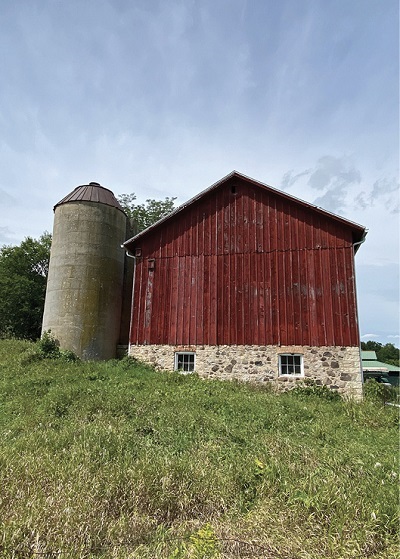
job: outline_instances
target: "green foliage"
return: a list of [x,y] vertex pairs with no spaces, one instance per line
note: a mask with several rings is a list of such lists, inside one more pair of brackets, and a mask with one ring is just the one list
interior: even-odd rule
[[377,352],[377,356],[380,361],[394,365],[398,367],[400,366],[400,349],[395,347],[392,343],[387,343]]
[[41,328],[49,261],[51,241],[51,235],[46,232],[37,240],[28,237],[18,246],[3,246],[0,250],[0,337],[13,337],[33,340],[39,338]]
[[156,222],[170,213],[174,210],[175,197],[167,197],[163,200],[147,199],[145,203],[141,204],[135,204],[136,196],[133,192],[132,194],[123,194],[118,196],[118,200],[129,218],[135,234],[140,232]]
[[218,541],[215,533],[213,528],[210,523],[208,523],[201,528],[194,534],[190,535],[190,542],[192,549],[192,555],[194,559],[211,559],[215,558],[219,555],[218,550]]
[[185,559],[189,558],[194,559],[216,559],[220,556],[218,539],[213,528],[210,523],[206,523],[203,527],[199,528],[196,532],[190,535],[188,541],[181,542],[174,550],[168,559]]
[[392,343],[388,343],[384,345],[378,342],[372,341],[368,341],[366,342],[361,342],[361,349],[366,350],[375,351],[379,361],[399,367],[400,365],[400,349],[396,347]]
[[64,361],[69,362],[71,363],[76,361],[80,361],[79,357],[71,350],[60,350],[60,358]]
[[[387,559],[397,558],[398,494],[397,409],[372,402],[333,401],[292,392],[276,395],[244,384],[202,380],[195,376],[158,372],[130,359],[97,363],[48,358],[26,360],[37,345],[24,341],[0,340],[0,557],[58,556],[96,559],[157,558],[279,557],[285,559],[296,557],[342,559],[360,557]],[[46,352],[52,355],[52,340],[46,340]]]
[[29,351],[23,360],[25,365],[27,364],[45,359],[58,359],[67,362],[79,361],[78,357],[72,350],[61,350],[59,347],[59,343],[51,333],[50,330],[43,333],[42,337],[35,343],[31,351]]
[[336,401],[341,400],[340,394],[324,385],[318,384],[312,379],[305,379],[303,383],[298,383],[292,391],[295,394],[301,396],[313,396],[330,401]]
[[397,400],[397,391],[394,387],[385,385],[386,384],[376,382],[374,379],[368,379],[364,384],[364,397],[367,399],[384,404],[384,403],[389,402],[393,402]]
[[41,338],[36,345],[38,351],[43,357],[48,358],[58,358],[60,354],[59,344],[56,339],[52,335],[50,330],[45,332],[44,332]]

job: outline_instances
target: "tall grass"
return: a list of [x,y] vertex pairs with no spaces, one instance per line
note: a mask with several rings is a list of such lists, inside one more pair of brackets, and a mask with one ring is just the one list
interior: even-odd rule
[[0,500],[0,558],[185,558],[247,557],[306,558],[391,558],[397,556],[397,489],[398,483],[397,410],[370,402],[331,401],[311,394],[276,394],[254,386],[201,380],[194,376],[157,372],[129,359],[99,363],[68,362],[62,359],[38,359],[33,344],[5,339],[0,342]]

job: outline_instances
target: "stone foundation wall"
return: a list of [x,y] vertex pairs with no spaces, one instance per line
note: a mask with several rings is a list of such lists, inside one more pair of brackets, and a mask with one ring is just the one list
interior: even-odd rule
[[[325,385],[334,390],[358,399],[362,397],[362,380],[359,347],[336,347],[276,346],[177,346],[155,345],[137,346],[131,345],[129,349],[129,355],[153,366],[159,370],[173,371],[175,352],[195,352],[195,371],[200,377],[224,380],[232,380],[247,381],[261,383],[272,382],[278,390],[289,390],[305,379],[312,379],[318,384]],[[301,377],[279,376],[279,354],[303,354],[304,375]]]

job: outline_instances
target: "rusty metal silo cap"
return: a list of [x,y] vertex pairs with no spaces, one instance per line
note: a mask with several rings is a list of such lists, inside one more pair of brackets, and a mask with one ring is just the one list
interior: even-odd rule
[[112,191],[102,186],[97,182],[90,182],[89,184],[76,187],[74,190],[57,203],[54,207],[54,211],[59,206],[68,203],[89,202],[93,202],[103,204],[114,207],[125,213],[122,207],[114,195]]

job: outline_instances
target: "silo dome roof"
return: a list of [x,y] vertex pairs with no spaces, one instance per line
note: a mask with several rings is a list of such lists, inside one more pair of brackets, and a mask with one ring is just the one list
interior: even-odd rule
[[82,185],[77,187],[54,206],[54,210],[59,206],[66,203],[86,201],[100,203],[115,207],[125,213],[122,207],[114,195],[112,191],[102,186],[96,182],[91,182],[87,185]]

